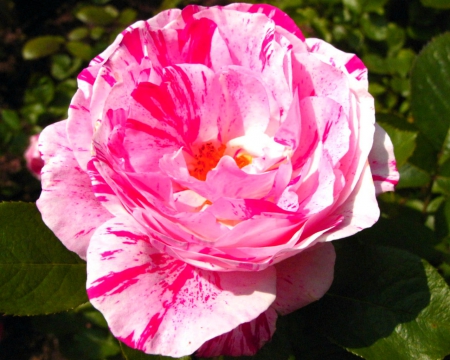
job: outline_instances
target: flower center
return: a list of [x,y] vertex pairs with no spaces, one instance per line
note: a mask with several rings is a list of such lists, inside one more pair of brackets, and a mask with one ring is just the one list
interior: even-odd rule
[[[226,145],[222,144],[217,147],[211,142],[206,142],[199,147],[189,162],[188,168],[190,175],[202,181],[206,181],[206,176],[209,171],[215,168],[227,149]],[[252,156],[248,154],[238,151],[233,157],[238,167],[242,168],[252,162]]]
[[217,149],[212,142],[206,142],[199,147],[189,168],[189,172],[191,176],[195,177],[200,180],[204,181],[208,172],[214,168],[218,163],[225,152],[226,146],[222,144]]

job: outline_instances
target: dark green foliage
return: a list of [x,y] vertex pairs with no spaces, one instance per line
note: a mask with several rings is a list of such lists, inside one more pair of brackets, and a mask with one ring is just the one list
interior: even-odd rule
[[73,308],[87,301],[85,288],[86,270],[86,264],[75,254],[67,250],[62,244],[44,224],[39,213],[34,204],[20,203],[0,203],[0,312],[7,314],[20,315],[32,315],[53,313]]

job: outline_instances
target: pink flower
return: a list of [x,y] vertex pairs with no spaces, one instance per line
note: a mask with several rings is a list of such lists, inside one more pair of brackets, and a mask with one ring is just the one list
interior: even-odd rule
[[41,157],[41,155],[38,149],[38,144],[39,134],[35,134],[37,135],[32,135],[29,139],[29,145],[24,154],[24,159],[25,157],[27,167],[32,174],[38,179],[42,178],[40,175],[42,167],[44,166],[44,161]]
[[226,7],[187,6],[184,10],[170,10],[130,26],[78,76],[79,89],[71,102],[68,119],[45,128],[39,144],[46,163],[42,173],[43,191],[38,203],[45,222],[68,248],[87,260],[87,291],[92,304],[103,313],[114,335],[126,344],[149,353],[178,357],[198,351],[201,356],[253,354],[273,335],[277,314],[287,314],[322,297],[332,283],[335,253],[330,241],[348,236],[374,224],[380,215],[375,192],[391,190],[398,179],[391,142],[385,132],[375,124],[373,101],[367,90],[367,69],[355,55],[343,53],[321,40],[305,38],[289,16],[269,5],[234,4]]

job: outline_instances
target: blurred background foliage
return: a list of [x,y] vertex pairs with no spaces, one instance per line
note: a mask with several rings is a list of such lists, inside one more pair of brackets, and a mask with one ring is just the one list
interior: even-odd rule
[[[449,35],[439,35],[450,31],[450,0],[274,0],[270,2],[285,11],[296,21],[306,36],[321,38],[344,51],[358,54],[369,69],[370,91],[376,101],[377,120],[389,134],[394,143],[401,179],[396,192],[384,194],[379,199],[383,214],[381,220],[371,229],[360,235],[367,242],[380,245],[388,245],[417,255],[431,263],[450,283],[450,96]],[[0,201],[35,201],[39,195],[41,185],[25,168],[23,157],[30,136],[38,133],[48,124],[66,118],[69,102],[76,89],[76,75],[97,54],[106,48],[120,31],[136,20],[147,19],[162,10],[194,3],[208,6],[225,5],[227,1],[206,0],[202,1],[165,0],[159,1],[123,0],[42,0],[38,2],[23,0],[0,0]],[[44,317],[21,318],[6,317],[0,318],[0,359],[122,359],[119,345],[109,332],[101,315],[87,304],[73,311]],[[292,354],[301,353],[305,359],[348,359],[357,358],[328,340],[310,336],[305,313],[295,321],[296,333],[302,333],[305,340],[281,357],[273,354],[273,348],[286,348],[286,337],[295,322],[279,321],[279,330],[270,348],[263,348],[261,359],[296,359]]]

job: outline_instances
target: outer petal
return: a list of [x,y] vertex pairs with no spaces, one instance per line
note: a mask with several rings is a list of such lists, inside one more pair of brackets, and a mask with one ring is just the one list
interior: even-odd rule
[[399,180],[399,174],[396,167],[396,164],[393,145],[387,133],[376,123],[375,128],[374,141],[372,149],[369,155],[369,163],[377,194],[388,191],[394,191],[395,186]]
[[40,136],[39,147],[46,164],[42,170],[42,193],[37,203],[39,209],[46,224],[69,250],[76,252],[80,257],[85,258],[87,247],[94,230],[113,216],[97,201],[93,193],[89,177],[79,166],[69,145],[66,136],[66,121],[61,121],[44,129]]
[[305,40],[304,36],[293,20],[285,13],[279,9],[271,5],[265,4],[256,4],[237,3],[226,6],[226,9],[238,10],[238,11],[254,13],[262,13],[264,14],[275,22],[275,24],[282,27],[290,32],[295,35],[303,41]]
[[321,56],[322,60],[347,73],[361,84],[353,82],[351,87],[359,87],[367,89],[368,84],[367,79],[367,69],[361,60],[356,55],[338,50],[338,49],[322,40],[313,38],[308,38],[306,42],[310,49],[310,52]]
[[265,312],[258,316],[255,320],[242,324],[232,331],[210,340],[201,346],[196,355],[203,357],[210,357],[222,355],[235,356],[253,356],[266,342],[270,340],[275,331],[277,315],[272,307]]
[[90,99],[86,99],[83,91],[78,90],[74,96],[69,107],[67,125],[67,137],[78,163],[83,170],[86,170],[90,157],[90,149],[93,132],[91,117],[89,109],[89,103]]
[[319,243],[313,247],[304,251],[297,255],[289,258],[275,265],[277,272],[277,297],[272,306],[279,314],[285,315],[321,298],[328,290],[332,283],[334,275],[334,267],[336,254],[332,243]]
[[104,314],[113,334],[126,344],[149,353],[178,357],[190,354],[199,348],[205,341],[230,331],[241,324],[257,318],[262,312],[266,311],[275,298],[275,269],[271,268],[258,272],[238,273],[224,273],[201,270],[163,254],[157,253],[140,227],[128,218],[116,218],[106,223],[96,231],[91,241],[88,254],[88,277],[87,282],[88,294],[93,304]]
[[[360,178],[353,191],[344,203],[340,207],[333,211],[333,214],[343,216],[344,218],[341,224],[337,227],[324,235],[321,241],[330,241],[350,236],[364,229],[372,226],[379,218],[380,212],[375,195],[375,189],[368,163],[366,162]],[[327,215],[323,214],[321,219],[315,219],[315,225],[313,225],[307,230],[314,231],[314,227],[318,225]]]

